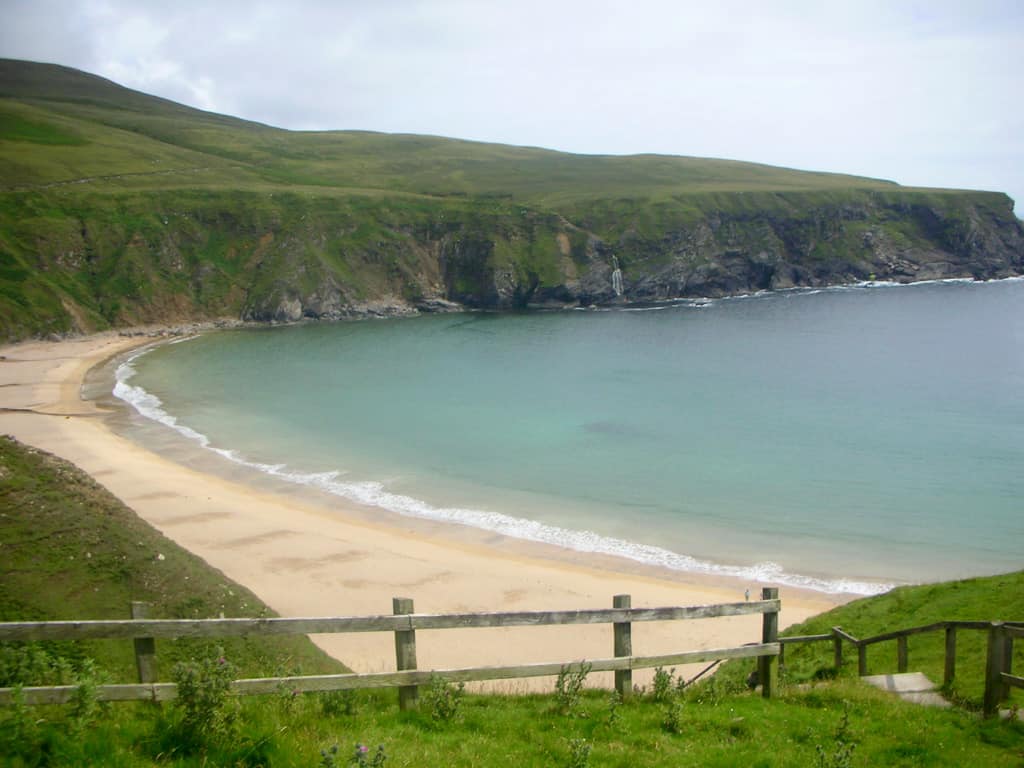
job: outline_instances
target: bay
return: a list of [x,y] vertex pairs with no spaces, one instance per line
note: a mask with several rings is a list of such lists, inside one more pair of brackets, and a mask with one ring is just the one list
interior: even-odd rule
[[1000,572],[1022,567],[1024,476],[1024,280],[959,282],[796,291],[641,308],[511,314],[476,313],[220,332],[157,348],[121,366],[117,393],[143,413],[235,463],[399,513],[472,525],[509,535],[676,568],[864,595],[900,583]]

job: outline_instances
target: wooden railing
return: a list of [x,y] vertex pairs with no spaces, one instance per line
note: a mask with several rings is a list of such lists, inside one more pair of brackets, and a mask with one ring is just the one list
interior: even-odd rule
[[[398,687],[401,709],[416,707],[419,687],[437,677],[449,683],[548,676],[586,668],[594,672],[615,671],[615,686],[624,699],[632,695],[632,670],[735,658],[758,658],[763,697],[771,697],[776,683],[775,664],[781,649],[777,638],[780,603],[777,589],[765,588],[759,601],[680,607],[632,608],[630,595],[615,596],[612,609],[443,614],[415,614],[411,598],[393,599],[393,614],[363,617],[178,620],[147,619],[145,604],[133,603],[131,620],[27,622],[0,623],[0,642],[102,639],[133,639],[140,683],[98,686],[97,697],[101,701],[168,700],[176,697],[176,684],[156,681],[156,642],[157,638],[258,636],[364,632],[394,632],[397,672],[297,676],[236,680],[231,687],[240,695],[271,694],[283,689],[302,692]],[[416,631],[459,628],[594,624],[613,623],[613,658],[506,666],[437,670],[418,670],[416,656]],[[688,620],[762,613],[762,642],[736,647],[697,650],[656,656],[632,656],[631,637],[633,622]],[[20,697],[25,704],[50,704],[67,702],[74,694],[77,686],[22,687]],[[0,690],[0,705],[15,701],[15,689],[4,688]]]
[[1024,678],[1012,674],[1013,639],[1024,636],[1024,622],[945,621],[889,632],[862,639],[856,638],[839,627],[833,627],[831,633],[779,638],[780,648],[779,663],[784,666],[786,645],[831,641],[834,647],[834,665],[837,671],[841,668],[843,660],[843,642],[856,648],[858,656],[858,675],[868,675],[867,650],[871,645],[896,640],[896,664],[898,673],[907,672],[909,665],[908,637],[915,635],[941,631],[945,632],[944,669],[943,686],[950,686],[956,675],[957,630],[988,631],[983,713],[986,718],[997,715],[999,703],[1007,698],[1010,687],[1024,687]]

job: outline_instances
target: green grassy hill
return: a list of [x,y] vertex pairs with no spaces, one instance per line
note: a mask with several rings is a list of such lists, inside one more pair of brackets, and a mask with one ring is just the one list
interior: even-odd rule
[[[807,172],[728,160],[648,155],[626,157],[574,155],[550,150],[473,142],[430,136],[394,135],[360,131],[293,132],[194,109],[121,87],[100,77],[59,66],[0,60],[0,99],[7,100],[3,138],[49,146],[47,152],[33,152],[29,146],[3,146],[5,186],[74,179],[97,160],[97,145],[115,147],[124,152],[105,156],[105,175],[154,173],[156,164],[210,165],[210,183],[236,187],[248,180],[260,179],[274,184],[311,185],[358,191],[375,190],[429,195],[499,196],[539,205],[563,204],[595,198],[658,197],[709,191],[793,191],[893,187],[892,183],[844,175]],[[153,179],[133,179],[130,184],[148,185]],[[47,162],[56,153],[61,164]]]
[[[592,156],[434,137],[352,131],[294,132],[185,107],[66,67],[0,59],[0,338],[228,316],[273,321],[399,312],[456,304],[475,307],[557,306],[725,295],[765,289],[877,279],[910,280],[952,276],[999,277],[1024,272],[1024,232],[1005,194],[909,189],[887,181],[714,159],[648,155]],[[612,291],[613,256],[623,270],[624,297]]]

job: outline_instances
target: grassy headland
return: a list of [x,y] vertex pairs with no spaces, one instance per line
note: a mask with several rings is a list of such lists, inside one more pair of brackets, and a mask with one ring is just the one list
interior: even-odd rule
[[[904,188],[888,181],[704,158],[656,156],[588,156],[435,137],[351,131],[294,132],[197,110],[130,90],[98,77],[59,66],[0,59],[0,338],[229,316],[260,320],[287,320],[447,308],[446,302],[475,307],[555,306],[739,293],[770,288],[882,279],[907,280],[954,276],[997,277],[1024,272],[1024,233],[1005,194]],[[611,286],[612,255],[623,270],[624,297],[616,297]]]

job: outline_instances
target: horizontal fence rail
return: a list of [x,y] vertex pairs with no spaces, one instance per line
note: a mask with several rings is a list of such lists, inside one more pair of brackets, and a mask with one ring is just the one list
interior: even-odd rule
[[[614,657],[585,661],[589,671],[616,673],[616,688],[625,699],[632,693],[631,670],[736,658],[758,658],[762,695],[770,697],[773,689],[774,667],[781,650],[777,635],[777,617],[781,606],[777,589],[765,588],[761,600],[711,605],[631,608],[629,595],[616,595],[613,608],[560,611],[531,611],[442,614],[415,614],[409,598],[394,598],[394,615],[356,617],[172,620],[146,619],[147,605],[133,602],[131,620],[31,622],[0,622],[0,642],[132,639],[135,644],[140,683],[98,686],[96,695],[100,701],[167,701],[176,697],[176,684],[155,681],[155,639],[381,632],[394,632],[397,672],[244,679],[232,682],[233,691],[241,695],[255,695],[279,692],[283,687],[298,692],[327,691],[387,687],[399,687],[399,703],[404,710],[416,706],[417,687],[437,677],[449,683],[550,676],[581,667],[582,661],[421,671],[416,666],[415,631],[420,630],[596,624],[614,624]],[[708,649],[653,656],[635,656],[631,654],[630,626],[638,622],[691,620],[762,614],[762,641],[738,647]],[[69,701],[77,689],[76,685],[0,689],[0,706],[20,700],[27,704],[55,704]]]
[[[778,643],[774,643],[642,657],[624,657],[562,663],[541,663],[525,665],[437,670],[409,670],[396,672],[280,677],[236,680],[232,684],[232,690],[243,695],[278,694],[282,689],[301,693],[421,685],[430,683],[432,678],[437,677],[449,682],[469,682],[559,675],[563,670],[578,671],[585,665],[588,671],[599,672],[652,668],[714,660],[778,656]],[[167,701],[175,699],[177,686],[173,683],[151,683],[97,686],[97,699],[101,701]],[[71,700],[78,686],[23,687],[20,694],[25,704],[59,704]],[[0,704],[13,704],[14,690],[0,688]]]
[[779,663],[785,664],[785,650],[788,645],[830,641],[834,643],[836,671],[842,666],[842,643],[848,643],[856,649],[858,654],[858,675],[867,676],[867,648],[873,645],[890,641],[897,642],[897,667],[899,672],[906,672],[909,664],[907,637],[938,631],[945,631],[944,685],[949,685],[955,677],[956,657],[956,630],[986,631],[990,637],[986,665],[983,713],[987,718],[998,714],[998,704],[1007,697],[1010,687],[1024,688],[1024,678],[1012,674],[1013,642],[1015,638],[1024,638],[1024,622],[963,621],[951,620],[897,630],[865,638],[858,638],[838,627],[833,627],[832,633],[778,638],[780,648]]
[[333,634],[344,633],[438,629],[590,624],[685,620],[778,612],[781,601],[774,599],[757,601],[682,607],[503,612],[479,613],[380,615],[363,617],[165,620],[115,620],[0,623],[0,641],[38,641],[133,638],[230,637],[262,635]]

